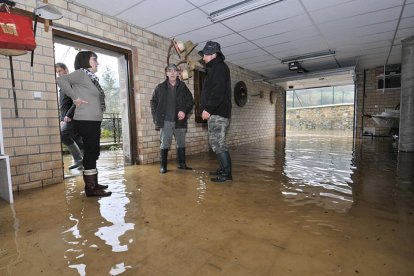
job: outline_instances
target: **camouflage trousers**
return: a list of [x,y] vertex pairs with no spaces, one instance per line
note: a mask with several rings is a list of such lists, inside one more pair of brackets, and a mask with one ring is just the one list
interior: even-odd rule
[[208,137],[210,146],[215,153],[218,154],[223,152],[228,151],[228,147],[226,143],[226,134],[229,127],[230,119],[226,118],[216,115],[212,115],[208,120]]

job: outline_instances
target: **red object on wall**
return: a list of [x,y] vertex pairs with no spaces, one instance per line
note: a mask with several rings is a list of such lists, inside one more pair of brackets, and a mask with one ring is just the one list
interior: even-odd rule
[[0,54],[7,55],[17,55],[25,53],[25,51],[31,51],[36,48],[36,44],[33,29],[32,22],[32,18],[25,16],[18,15],[7,12],[0,12]]

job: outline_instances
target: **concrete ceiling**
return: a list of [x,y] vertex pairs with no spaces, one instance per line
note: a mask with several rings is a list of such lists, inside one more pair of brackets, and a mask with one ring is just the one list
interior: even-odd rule
[[[236,0],[128,0],[106,1],[86,0],[74,0],[72,1],[165,37],[185,41],[190,40],[199,44],[198,49],[202,48],[207,40],[219,41],[227,61],[262,75],[262,80],[284,86],[292,85],[296,88],[312,87],[352,83],[352,67],[368,68],[401,62],[401,40],[414,35],[414,0],[285,0],[214,24],[209,18],[210,13],[240,2]],[[301,64],[310,73],[299,73],[289,70],[287,64],[282,64],[281,60],[287,57],[299,56],[329,50],[336,51],[334,56],[305,61]]]

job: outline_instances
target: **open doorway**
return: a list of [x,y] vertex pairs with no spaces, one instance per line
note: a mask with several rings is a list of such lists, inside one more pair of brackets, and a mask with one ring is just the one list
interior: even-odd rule
[[286,136],[332,136],[353,137],[354,123],[354,102],[355,88],[352,83],[351,85],[346,85],[299,89],[291,89],[286,92]]
[[[129,165],[135,163],[134,149],[136,147],[133,141],[137,141],[132,137],[135,132],[135,121],[133,115],[132,87],[130,67],[131,69],[131,54],[130,50],[79,37],[63,35],[59,32],[54,34],[54,54],[56,63],[64,63],[68,68],[70,73],[74,71],[74,60],[76,55],[79,51],[86,50],[94,51],[98,56],[99,67],[96,74],[105,93],[106,111],[102,122],[101,131],[101,151],[111,151],[112,155],[116,155],[117,164],[122,160],[122,165]],[[68,163],[72,162],[70,155],[66,154],[64,157],[64,166],[65,176],[70,176],[79,172],[73,172],[68,170]],[[63,152],[66,153],[65,145],[62,145]],[[105,153],[100,156],[106,156]]]

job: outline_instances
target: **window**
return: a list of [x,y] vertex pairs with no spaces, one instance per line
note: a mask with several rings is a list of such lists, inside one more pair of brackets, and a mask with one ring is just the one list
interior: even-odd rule
[[286,104],[287,108],[292,108],[309,107],[325,105],[340,104],[352,104],[354,101],[354,85],[347,85],[343,86],[323,87],[316,88],[296,90],[291,90],[287,91],[286,98]]
[[400,64],[394,64],[390,65],[387,65],[383,67],[377,67],[376,70],[376,75],[378,80],[377,83],[377,89],[381,89],[398,88],[401,86],[401,68]]

